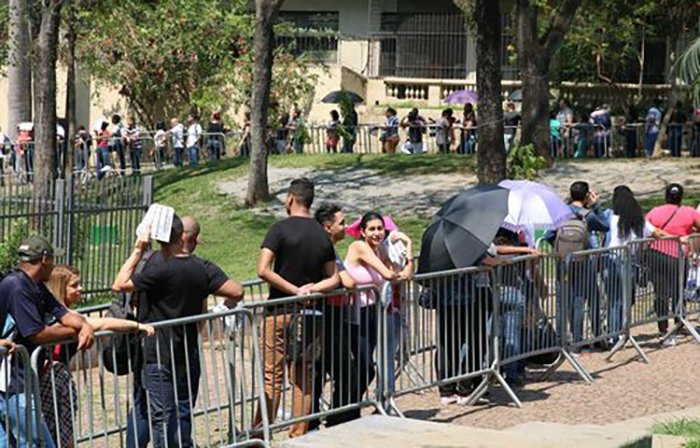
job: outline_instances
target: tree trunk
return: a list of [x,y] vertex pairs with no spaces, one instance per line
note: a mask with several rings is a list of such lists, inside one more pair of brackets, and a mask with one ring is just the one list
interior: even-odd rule
[[259,202],[269,200],[269,189],[267,175],[267,149],[265,143],[267,130],[269,99],[271,87],[274,41],[274,23],[284,0],[255,0],[256,12],[256,18],[254,42],[254,49],[255,59],[253,71],[254,84],[251,108],[251,147],[250,165],[246,198],[246,205],[253,206]]
[[539,155],[543,156],[551,163],[551,157],[549,149],[549,82],[548,73],[553,56],[561,45],[568,29],[582,0],[564,0],[560,5],[556,13],[552,18],[546,31],[540,36],[538,21],[538,7],[532,4],[533,0],[517,0],[517,36],[518,58],[523,95],[522,108],[521,145],[533,144]]
[[27,0],[9,0],[10,21],[9,28],[9,48],[7,73],[8,85],[7,103],[8,111],[8,124],[7,135],[14,141],[17,134],[17,126],[20,122],[31,121],[32,113],[31,61],[28,56],[30,52],[30,37],[29,10]]
[[66,102],[65,106],[67,123],[66,136],[66,153],[64,161],[64,173],[72,173],[74,168],[75,152],[74,137],[77,133],[76,88],[76,65],[75,60],[76,28],[75,30],[77,18],[75,0],[68,0],[67,5],[68,6],[67,27],[66,33],[67,37],[66,66],[67,66],[66,91]]
[[490,0],[476,0],[475,13],[476,25],[477,89],[479,93],[479,112],[480,118],[477,172],[479,184],[497,183],[506,178],[506,157],[503,136],[503,118],[501,84],[501,68],[500,53],[502,37],[501,30],[501,16],[499,2]]
[[34,121],[35,145],[34,165],[35,179],[34,195],[39,198],[47,198],[51,196],[51,187],[52,181],[56,176],[56,150],[57,146],[56,131],[56,108],[57,104],[56,95],[57,86],[56,79],[56,67],[60,13],[62,4],[60,0],[44,0],[41,9],[41,20],[35,48],[34,69],[34,101],[35,117]]

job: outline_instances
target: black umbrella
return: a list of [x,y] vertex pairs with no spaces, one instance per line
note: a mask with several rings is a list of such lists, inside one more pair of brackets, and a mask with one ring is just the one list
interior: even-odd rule
[[509,190],[495,185],[480,185],[464,191],[449,199],[440,209],[423,235],[418,267],[418,272],[423,273],[471,266],[486,252],[508,212],[508,198]]
[[342,90],[339,90],[328,93],[320,102],[327,103],[332,103],[336,104],[341,102],[345,97],[349,100],[354,104],[356,104],[364,102],[363,98],[354,92]]

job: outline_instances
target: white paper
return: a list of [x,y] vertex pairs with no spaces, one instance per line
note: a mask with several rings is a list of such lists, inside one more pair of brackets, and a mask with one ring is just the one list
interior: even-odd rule
[[169,242],[174,214],[174,208],[154,203],[149,208],[146,214],[141,222],[138,226],[136,232],[137,236],[141,235],[144,232],[150,227],[150,235],[151,239],[162,242]]

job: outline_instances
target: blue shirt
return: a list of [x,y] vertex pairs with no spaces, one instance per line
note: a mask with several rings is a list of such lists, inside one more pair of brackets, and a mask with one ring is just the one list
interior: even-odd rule
[[[2,336],[13,340],[18,344],[25,345],[30,355],[38,346],[29,339],[41,331],[54,319],[60,319],[67,313],[67,309],[57,301],[43,283],[36,283],[22,271],[18,270],[7,275],[0,283],[0,322],[3,328],[14,328],[13,334],[3,334]],[[18,363],[13,365],[10,389],[8,393],[16,392],[21,394],[23,387],[24,367],[18,358]],[[10,324],[14,321],[14,327]]]

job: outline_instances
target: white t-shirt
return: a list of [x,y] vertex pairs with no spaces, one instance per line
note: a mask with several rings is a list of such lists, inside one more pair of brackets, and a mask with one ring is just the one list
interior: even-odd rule
[[619,230],[619,216],[615,214],[612,214],[610,220],[610,236],[608,246],[611,247],[617,247],[626,246],[630,241],[645,238],[649,238],[656,229],[651,223],[645,220],[645,223],[643,229],[643,235],[638,235],[632,230],[626,239],[622,239]]
[[170,131],[172,142],[174,148],[183,148],[184,127],[179,123],[171,128]]
[[155,133],[154,138],[154,140],[157,147],[164,147],[166,143],[166,133],[164,130],[160,129]]
[[189,148],[198,145],[200,137],[202,133],[202,128],[200,124],[194,123],[188,127],[187,132],[187,145],[185,145]]

